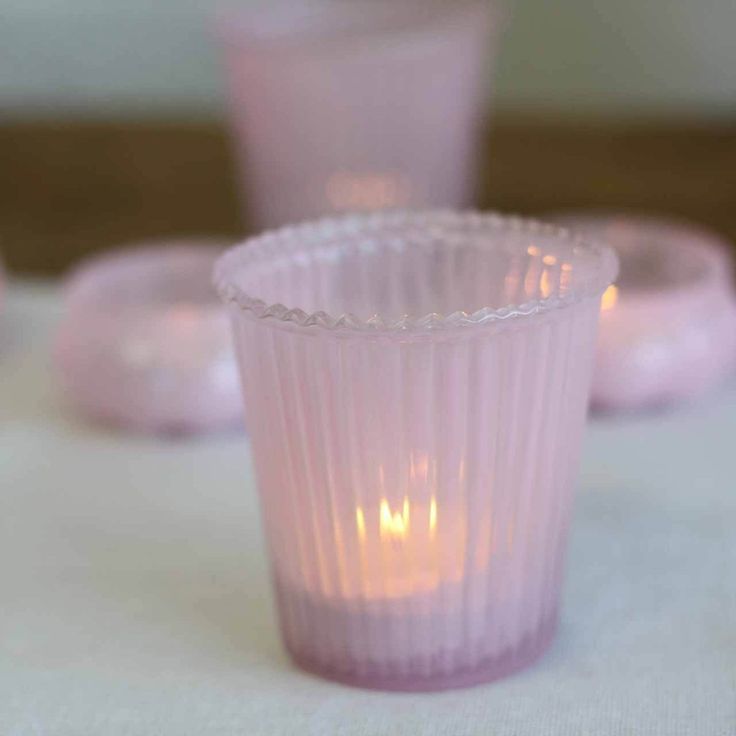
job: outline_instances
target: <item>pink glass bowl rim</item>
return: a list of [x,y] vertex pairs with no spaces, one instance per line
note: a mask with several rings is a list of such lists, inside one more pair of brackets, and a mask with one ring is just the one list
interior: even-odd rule
[[675,262],[691,269],[687,277],[673,283],[625,288],[618,298],[631,302],[671,302],[710,295],[725,288],[730,289],[732,265],[729,243],[717,233],[686,220],[648,215],[591,211],[593,212],[564,212],[550,215],[550,220],[574,231],[603,240],[617,251],[621,263],[637,250],[653,250],[661,262]]
[[[317,327],[327,330],[346,330],[369,332],[426,332],[432,330],[479,326],[547,312],[577,303],[584,299],[599,297],[617,276],[619,259],[611,248],[599,242],[579,236],[569,229],[535,220],[490,212],[429,210],[425,211],[394,211],[326,218],[270,231],[249,239],[226,252],[214,265],[214,283],[222,299],[255,317],[305,327]],[[494,308],[486,306],[472,312],[456,311],[449,314],[430,312],[418,317],[389,318],[377,313],[367,320],[349,312],[333,315],[322,310],[307,312],[297,306],[287,306],[280,302],[268,303],[254,294],[247,293],[238,283],[238,275],[252,266],[295,256],[314,248],[361,237],[396,237],[393,228],[409,227],[459,239],[452,229],[465,228],[476,234],[480,231],[488,238],[483,246],[491,249],[501,247],[494,237],[512,233],[536,238],[542,259],[550,242],[564,243],[591,261],[588,276],[566,293]]]
[[[183,239],[167,241],[145,241],[117,247],[103,253],[90,256],[77,264],[67,278],[65,286],[65,301],[67,310],[92,309],[105,311],[109,308],[115,315],[158,312],[183,303],[203,316],[220,316],[220,309],[214,292],[211,298],[190,303],[187,297],[170,299],[160,293],[160,286],[170,278],[172,264],[185,267],[189,274],[198,263],[202,269],[201,291],[204,296],[207,287],[206,270],[208,264],[214,264],[225,248],[223,241],[203,239]],[[120,302],[109,298],[104,289],[105,284],[117,286],[133,279],[129,269],[143,265],[156,279],[156,284],[147,286],[137,291],[137,300]]]

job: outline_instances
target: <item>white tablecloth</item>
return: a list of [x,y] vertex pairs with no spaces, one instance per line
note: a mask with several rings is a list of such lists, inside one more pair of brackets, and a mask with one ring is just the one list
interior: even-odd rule
[[736,384],[695,406],[668,416],[592,422],[586,443],[559,635],[548,654],[535,667],[508,679],[472,689],[427,695],[380,694],[329,684],[292,668],[281,649],[275,627],[246,438],[237,436],[179,442],[127,436],[90,426],[71,413],[53,384],[49,363],[49,338],[58,314],[58,295],[50,287],[26,285],[12,289],[5,306],[0,341],[0,735],[5,736],[194,736],[256,734],[372,735],[561,734],[736,734]]

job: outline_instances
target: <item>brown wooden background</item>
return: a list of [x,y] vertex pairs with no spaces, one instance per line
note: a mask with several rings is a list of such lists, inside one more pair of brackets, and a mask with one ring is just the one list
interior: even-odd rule
[[[247,223],[242,223],[234,187],[235,175],[226,132],[218,122],[17,122],[0,125],[0,252],[9,268],[19,273],[56,274],[86,254],[133,239],[195,234],[235,237],[247,231]],[[534,215],[561,208],[617,208],[674,215],[708,224],[736,242],[736,122],[696,123],[581,124],[503,117],[493,122],[483,154],[479,206]]]

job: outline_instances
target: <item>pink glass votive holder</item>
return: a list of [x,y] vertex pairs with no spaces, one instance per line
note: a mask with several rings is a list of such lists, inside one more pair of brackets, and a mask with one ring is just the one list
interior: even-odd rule
[[621,270],[617,283],[604,295],[592,393],[593,405],[604,410],[630,410],[665,406],[695,397],[713,388],[736,367],[736,299],[731,283],[732,266],[726,244],[715,234],[690,224],[650,217],[612,214],[596,215],[573,214],[554,218],[584,235],[604,240],[618,252]]
[[422,206],[468,206],[472,201],[478,139],[488,97],[488,74],[499,21],[494,0],[320,0],[310,3],[278,2],[221,13],[218,24],[228,78],[230,116],[243,180],[242,189],[253,223],[259,230],[331,213]]
[[579,240],[554,227],[495,214],[387,213],[320,221],[266,234],[228,252],[215,266],[216,285],[231,311],[284,642],[296,664],[337,681],[381,689],[428,690],[468,685],[505,675],[533,661],[547,647],[555,628],[571,497],[585,416],[600,297],[616,273],[613,252]]
[[167,434],[198,433],[236,427],[242,423],[242,405],[236,361],[233,354],[227,314],[211,286],[211,269],[221,250],[200,243],[176,242],[126,249],[89,260],[73,273],[65,287],[65,313],[58,332],[55,348],[55,367],[62,386],[81,411],[94,418],[132,430]]

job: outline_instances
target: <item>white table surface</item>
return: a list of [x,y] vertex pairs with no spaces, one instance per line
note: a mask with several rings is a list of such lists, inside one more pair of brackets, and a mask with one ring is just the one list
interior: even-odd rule
[[330,684],[293,669],[280,648],[274,619],[246,438],[235,436],[201,440],[167,441],[122,435],[96,428],[75,417],[52,382],[48,342],[59,313],[58,294],[47,285],[13,287],[5,302],[0,341],[0,735],[5,736],[194,736],[256,734],[374,735],[565,734],[736,734],[736,383],[685,411],[664,416],[591,423],[583,459],[560,631],[550,651],[535,667],[508,679],[472,689],[429,695],[380,694]]

